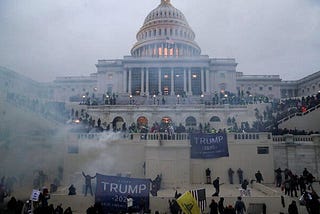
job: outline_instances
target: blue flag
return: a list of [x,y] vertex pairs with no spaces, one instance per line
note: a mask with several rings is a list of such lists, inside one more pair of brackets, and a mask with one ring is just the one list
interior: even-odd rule
[[97,184],[96,189],[95,202],[100,202],[102,206],[105,213],[109,213],[122,211],[126,212],[128,209],[127,199],[130,198],[130,209],[135,212],[138,212],[143,205],[147,210],[149,207],[149,201],[150,181],[149,179],[129,178],[128,177],[112,176],[97,174]]
[[210,134],[200,133],[195,133],[197,134],[192,134],[190,135],[191,147],[191,158],[196,159],[205,159],[223,157],[227,157],[229,156],[227,139],[227,134],[225,133]]

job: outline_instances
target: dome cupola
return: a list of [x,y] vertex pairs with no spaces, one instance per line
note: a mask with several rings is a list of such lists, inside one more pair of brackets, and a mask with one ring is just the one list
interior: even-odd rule
[[137,41],[131,51],[131,55],[135,57],[187,57],[200,55],[201,49],[194,40],[195,39],[195,35],[193,31],[190,27],[183,13],[171,5],[170,0],[161,0],[161,3],[147,15],[142,26],[136,36]]

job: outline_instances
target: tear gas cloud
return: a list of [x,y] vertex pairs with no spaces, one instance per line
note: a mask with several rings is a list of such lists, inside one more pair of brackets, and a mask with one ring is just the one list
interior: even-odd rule
[[87,174],[93,175],[96,173],[107,173],[113,175],[118,174],[117,165],[120,159],[115,162],[114,158],[117,154],[118,148],[113,146],[113,150],[109,150],[110,144],[108,142],[120,139],[122,135],[120,133],[106,132],[102,133],[100,138],[89,142],[85,141],[79,143],[81,155],[86,154],[83,160],[74,168],[68,166],[69,162],[68,156],[77,157],[77,154],[69,154],[67,149],[69,137],[68,125],[62,125],[49,118],[46,119],[42,113],[30,111],[22,105],[17,105],[16,103],[8,102],[2,96],[0,99],[0,111],[1,115],[0,134],[0,177],[15,177],[16,181],[15,186],[26,191],[29,194],[33,187],[35,179],[42,170],[46,176],[45,186],[49,186],[52,182],[59,177],[59,168],[63,170],[63,179],[59,184],[67,186],[73,182],[79,186],[83,184],[83,178],[80,172],[84,171]]

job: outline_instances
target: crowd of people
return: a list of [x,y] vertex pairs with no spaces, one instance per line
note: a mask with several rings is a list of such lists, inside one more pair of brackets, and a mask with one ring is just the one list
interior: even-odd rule
[[[288,214],[298,214],[297,201],[301,205],[305,206],[308,214],[319,214],[320,206],[319,200],[320,198],[313,188],[313,184],[315,181],[315,177],[305,168],[299,177],[289,169],[283,169],[279,168],[275,170],[275,185],[283,191],[289,197],[297,197],[297,199],[292,201],[288,208]],[[13,190],[11,190],[10,195],[8,192],[9,188],[6,181],[10,181],[10,179],[6,179],[2,176],[0,187],[0,213],[25,214],[33,213],[36,214],[68,214],[73,213],[72,207],[67,207],[63,208],[61,203],[55,206],[49,203],[51,191],[47,188],[43,187],[39,194],[30,199],[24,201],[16,199],[12,194]],[[216,177],[212,182],[215,189],[212,200],[208,206],[211,214],[242,214],[248,210],[240,195],[233,204],[224,205],[224,198],[219,196],[220,190],[220,178]],[[172,214],[179,214],[182,212],[176,200],[182,195],[176,192],[173,200],[169,200],[169,209]],[[102,204],[97,202],[86,209],[86,214],[103,214]],[[243,178],[243,171],[240,167],[236,172],[238,175],[239,183],[242,189],[246,189],[249,183],[248,180]],[[83,172],[86,188],[86,192],[89,189],[92,196],[91,181],[94,177],[86,174]],[[162,176],[158,175],[156,179],[151,182],[154,190],[159,190]],[[255,174],[256,182],[260,183],[264,180],[261,172],[258,169]],[[233,176],[235,172],[232,168],[228,168],[229,181],[232,185],[234,181]],[[211,171],[208,167],[205,171],[207,183],[211,183]],[[74,186],[72,184],[69,188],[69,195],[76,195]],[[263,213],[266,213],[266,205],[263,203]],[[11,198],[4,204],[6,196]],[[215,201],[215,197],[220,197],[218,202]],[[300,193],[298,197],[298,190],[300,190]],[[152,213],[151,212],[148,208],[148,213]],[[42,171],[40,174],[44,174]]]
[[273,112],[277,114],[276,116],[276,120],[280,120],[290,115],[297,113],[305,113],[307,110],[312,108],[320,104],[320,93],[315,94],[317,95],[306,96],[308,97],[295,98],[283,99],[281,101],[275,102],[273,104]]
[[210,214],[243,214],[247,211],[245,203],[242,201],[242,197],[240,196],[239,196],[234,204],[234,206],[231,204],[224,206],[224,198],[222,197],[221,196],[218,202],[218,203],[214,200],[216,199],[212,199],[210,204],[209,205],[210,210]]
[[[286,196],[299,198],[300,204],[305,206],[309,214],[319,214],[320,209],[320,205],[319,196],[316,192],[313,187],[313,183],[316,182],[315,178],[312,173],[305,168],[300,176],[294,173],[289,169],[283,169],[279,168],[275,170],[275,181],[276,187],[280,187]],[[289,214],[295,214],[296,207],[295,209],[296,203],[294,202],[287,208],[290,210]],[[298,195],[298,191],[300,191],[300,196]]]
[[[209,95],[205,95],[201,92],[199,96],[194,96],[201,99],[189,99],[185,91],[180,94],[176,93],[175,95],[167,95],[157,92],[153,92],[148,96],[142,96],[139,94],[127,96],[120,96],[116,93],[106,93],[99,97],[94,93],[90,94],[87,92],[81,96],[75,96],[71,97],[70,101],[78,102],[82,105],[134,105],[138,104],[138,103],[142,105],[147,104],[159,105],[174,104],[194,104],[217,105],[221,105],[225,104],[234,105],[244,105],[262,103],[267,103],[271,100],[267,96],[261,95],[253,95],[248,92],[244,93],[243,91],[236,94],[231,92],[222,90],[222,91],[214,93]],[[136,101],[139,99],[139,102]]]
[[[227,103],[231,105],[244,105],[262,103],[270,103],[271,105],[262,112],[256,111],[256,120],[253,124],[245,123],[237,124],[239,123],[235,121],[227,123],[231,126],[225,131],[240,132],[257,132],[272,131],[274,135],[290,133],[297,134],[313,134],[302,130],[287,130],[278,129],[278,122],[284,118],[297,113],[303,113],[312,108],[320,104],[320,93],[315,95],[298,98],[293,98],[278,100],[275,99],[271,100],[264,96],[251,96],[248,94],[235,94],[224,90],[223,92],[212,95],[212,101],[205,101],[204,104],[214,104],[214,105]],[[56,121],[65,122],[70,118],[79,119],[81,124],[86,126],[80,130],[87,132],[100,132],[105,130],[122,131],[125,129],[118,129],[115,125],[103,127],[101,122],[95,121],[87,114],[82,112],[81,115],[72,109],[70,111],[66,109],[63,103],[42,101],[38,99],[24,96],[9,91],[7,94],[6,101],[18,107],[25,108],[36,113],[40,114],[44,117],[52,119]],[[102,99],[98,99],[94,94],[90,96],[87,94],[84,100],[81,104],[92,105],[104,104],[111,105],[115,105],[117,104],[116,100],[121,98],[114,93],[103,95]],[[204,124],[200,124],[197,126],[186,127],[182,125],[170,124],[173,126],[174,132],[204,132],[209,133],[219,131],[212,128],[209,123]],[[145,125],[141,128],[140,124],[135,124],[135,127],[131,127],[130,131],[135,132],[151,132],[155,130],[156,122],[150,128]],[[166,99],[160,103],[162,104],[166,104]],[[160,131],[165,131],[165,129],[160,129]]]

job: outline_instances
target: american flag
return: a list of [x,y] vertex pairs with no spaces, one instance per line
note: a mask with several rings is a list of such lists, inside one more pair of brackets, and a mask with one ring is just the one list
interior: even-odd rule
[[194,198],[195,198],[198,203],[198,205],[202,212],[206,208],[207,204],[206,203],[206,194],[205,189],[197,189],[195,190],[190,190],[190,192]]
[[174,40],[170,39],[172,38],[166,37],[166,43],[173,45],[174,44]]

